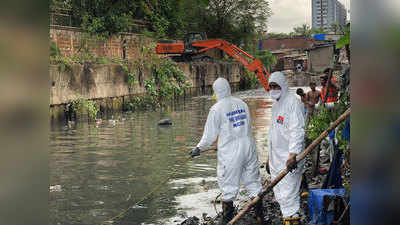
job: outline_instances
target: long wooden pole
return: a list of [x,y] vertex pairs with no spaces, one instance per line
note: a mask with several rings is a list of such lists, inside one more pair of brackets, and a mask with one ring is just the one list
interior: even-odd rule
[[[316,139],[302,152],[298,155],[297,154],[296,161],[298,162],[304,159],[306,156],[308,154],[334,129],[350,115],[350,108],[349,108],[332,124],[331,124],[327,130],[326,130]],[[288,169],[284,169],[265,189],[263,188],[261,195],[256,197],[245,206],[227,225],[232,225],[239,219],[250,209],[256,204],[258,200],[270,191],[271,191],[274,186],[283,179],[284,175],[285,177],[288,172]]]

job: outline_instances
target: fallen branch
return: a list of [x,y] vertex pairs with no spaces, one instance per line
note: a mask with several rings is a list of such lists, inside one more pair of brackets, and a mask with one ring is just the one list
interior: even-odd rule
[[[266,194],[270,191],[271,191],[274,186],[283,179],[284,175],[285,177],[288,172],[287,168],[286,170],[285,168],[271,183],[269,183],[265,189],[263,188],[261,195],[256,197],[245,206],[227,225],[233,225],[239,219],[250,209]],[[307,154],[308,154],[334,129],[350,115],[350,108],[349,108],[332,124],[331,124],[327,130],[326,130],[316,139],[301,153],[296,157],[296,161],[299,162],[305,158]]]

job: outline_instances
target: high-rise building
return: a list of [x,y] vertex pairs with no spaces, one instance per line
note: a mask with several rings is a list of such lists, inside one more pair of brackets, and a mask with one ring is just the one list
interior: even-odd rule
[[314,28],[318,28],[322,27],[325,30],[329,30],[330,27],[332,23],[337,23],[345,27],[346,23],[347,14],[345,6],[337,0],[312,0],[312,27]]

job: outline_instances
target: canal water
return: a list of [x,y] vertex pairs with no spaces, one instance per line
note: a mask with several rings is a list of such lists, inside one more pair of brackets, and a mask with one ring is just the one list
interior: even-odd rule
[[[212,202],[219,192],[216,182],[216,153],[211,151],[187,162],[187,153],[200,140],[209,109],[215,102],[210,95],[191,99],[168,111],[139,112],[115,115],[96,123],[71,123],[66,126],[52,126],[50,134],[50,191],[49,195],[50,225],[78,224],[82,225],[121,224],[176,224],[182,221],[186,215],[201,217],[201,212],[206,212],[211,216],[216,214]],[[248,103],[252,119],[252,127],[259,153],[260,164],[265,161],[265,141],[269,124],[271,101],[263,89],[233,93]],[[135,204],[169,177],[172,177],[156,191],[143,201]],[[170,117],[172,126],[158,126],[157,121]],[[122,213],[120,218],[111,218]]]

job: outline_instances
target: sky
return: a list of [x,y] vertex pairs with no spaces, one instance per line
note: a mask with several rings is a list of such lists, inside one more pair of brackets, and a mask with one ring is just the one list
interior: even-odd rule
[[[268,0],[270,4],[273,14],[269,19],[268,26],[268,32],[273,32],[278,33],[282,32],[287,33],[292,32],[294,27],[300,26],[305,23],[311,27],[311,19],[312,15],[311,6],[311,0]],[[342,3],[349,9],[350,7],[350,0],[338,0]]]

